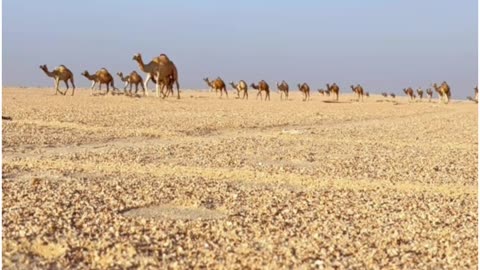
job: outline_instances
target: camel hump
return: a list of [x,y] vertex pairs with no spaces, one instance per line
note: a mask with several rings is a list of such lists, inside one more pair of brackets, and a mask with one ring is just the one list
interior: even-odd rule
[[55,69],[59,71],[63,71],[67,70],[66,66],[62,65],[60,65]]

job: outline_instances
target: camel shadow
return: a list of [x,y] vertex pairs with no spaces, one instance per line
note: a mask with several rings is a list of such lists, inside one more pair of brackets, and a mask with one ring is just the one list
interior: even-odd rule
[[327,100],[323,100],[325,101],[321,101],[325,103],[336,104],[349,104],[353,102],[349,101],[343,101]]

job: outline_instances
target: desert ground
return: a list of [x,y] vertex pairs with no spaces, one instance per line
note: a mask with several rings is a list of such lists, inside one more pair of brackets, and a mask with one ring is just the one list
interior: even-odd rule
[[281,101],[278,93],[272,91],[270,102],[255,101],[255,92],[250,90],[250,101],[235,99],[231,89],[229,99],[219,99],[214,93],[182,90],[182,99],[134,98],[123,96],[90,96],[90,90],[77,89],[75,96],[56,96],[53,89],[3,88],[2,113],[13,118],[2,125],[3,249],[2,260],[4,269],[66,269],[157,268],[368,269],[477,269],[477,146],[477,103],[454,101],[447,105],[434,102],[408,102],[405,97],[389,98],[373,95],[361,102],[355,102],[350,91],[344,90],[338,103],[313,91],[311,102],[302,102],[300,93],[292,91],[289,101]]

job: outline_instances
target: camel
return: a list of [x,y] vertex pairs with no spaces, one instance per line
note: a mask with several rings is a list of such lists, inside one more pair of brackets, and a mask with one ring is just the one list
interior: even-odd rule
[[308,84],[304,82],[303,84],[297,84],[298,90],[303,93],[304,96],[303,101],[311,100],[310,99],[310,88]]
[[257,84],[259,85],[255,85],[253,82],[250,86],[254,89],[258,90],[258,92],[256,98],[257,100],[259,95],[260,96],[262,101],[263,99],[262,94],[260,94],[264,91],[266,93],[264,101],[265,100],[266,102],[267,98],[270,100],[270,96],[269,85],[263,80],[262,80]]
[[224,91],[228,99],[228,94],[225,83],[224,82],[220,77],[216,77],[218,78],[213,81],[209,81],[208,78],[203,79],[207,81],[212,85],[213,89],[217,92],[219,89],[220,93],[220,98],[222,98],[223,94]]
[[428,97],[428,100],[430,103],[433,96],[433,92],[431,88],[427,88],[429,89],[426,89],[426,93]]
[[390,95],[394,100],[396,96],[394,93],[390,93]]
[[336,98],[336,101],[338,101],[339,97],[340,88],[335,84],[337,83],[333,83],[333,85],[331,86],[328,84],[326,84],[327,88],[328,91],[335,94]]
[[327,96],[330,96],[330,90],[326,89],[328,90],[324,90],[324,94]]
[[90,75],[89,73],[86,69],[84,72],[80,74],[84,76],[88,79],[92,81],[92,85],[91,87],[92,93],[91,93],[93,96],[94,92],[94,88],[97,83],[99,83],[99,89],[101,92],[101,86],[102,84],[106,84],[107,89],[105,94],[108,94],[109,90],[109,86],[111,85],[113,89],[112,90],[112,96],[114,93],[115,87],[113,78],[106,68],[102,68],[95,73],[96,74]]
[[478,87],[477,85],[474,89],[475,96],[475,100],[477,101],[478,104]]
[[325,96],[325,90],[321,89],[317,89],[317,90],[319,93],[319,94],[323,96],[324,94]]
[[[66,95],[67,91],[68,91],[69,87],[68,81],[70,81],[72,85],[72,95],[73,97],[75,91],[75,87],[73,73],[67,68],[63,65],[61,65],[50,72],[47,67],[46,65],[41,65],[40,67],[48,77],[50,77],[54,78],[55,96],[59,91],[61,95]],[[61,92],[59,89],[59,85],[60,81],[64,81],[66,88],[65,92]]]
[[414,98],[414,92],[412,88],[410,87],[406,89],[403,89],[403,92],[407,95],[405,96],[410,97],[410,100],[411,102]]
[[388,97],[388,93],[384,92],[382,92],[381,95],[386,98]]
[[216,89],[214,87],[213,81],[209,81],[208,77],[203,79],[207,84],[210,88],[209,91],[211,92],[215,91],[217,93]]
[[230,84],[233,88],[237,90],[237,98],[240,98],[240,92],[243,92],[243,96],[242,99],[245,99],[245,97],[248,101],[248,87],[247,83],[243,80],[240,80],[236,85],[234,82],[230,82]]
[[368,99],[369,96],[369,92],[366,92],[365,95]]
[[357,101],[360,101],[360,97],[363,102],[363,98],[364,92],[363,87],[361,87],[358,83],[357,86],[353,87],[355,86],[351,85],[352,90],[357,96]]
[[420,100],[422,100],[424,92],[420,87],[419,89],[416,90],[418,91],[416,91]]
[[444,81],[440,86],[437,86],[436,82],[435,84],[434,82],[433,86],[435,90],[439,95],[439,104],[445,97],[446,101],[446,104],[448,104],[451,96],[451,93],[449,85]]
[[169,88],[169,83],[173,77],[173,82],[177,85],[177,99],[180,99],[180,95],[178,77],[178,73],[175,64],[169,59],[167,55],[163,54],[155,58],[147,64],[144,63],[142,57],[140,53],[134,55],[132,59],[138,63],[139,69],[148,74],[144,82],[146,91],[148,93],[147,83],[151,78],[156,84],[156,93],[157,97],[160,97],[160,91],[164,99],[167,95],[163,91],[165,87]]
[[285,99],[288,100],[289,92],[289,87],[288,83],[283,80],[282,81],[280,84],[277,81],[276,84],[277,88],[280,93],[280,97],[282,101],[283,99],[283,95],[285,95]]
[[127,91],[127,87],[130,86],[129,93],[131,96],[132,92],[132,88],[134,84],[135,86],[135,94],[137,94],[138,90],[139,83],[142,88],[144,97],[146,94],[145,89],[142,78],[136,71],[132,71],[130,74],[125,77],[124,77],[122,71],[116,74],[120,77],[121,81],[125,82],[125,86],[124,89],[125,93]]

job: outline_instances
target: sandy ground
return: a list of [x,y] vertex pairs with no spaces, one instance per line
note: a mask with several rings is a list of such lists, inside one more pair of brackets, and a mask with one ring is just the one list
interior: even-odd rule
[[278,93],[272,93],[272,102],[255,101],[253,90],[248,101],[231,98],[221,100],[212,93],[184,91],[181,99],[133,98],[122,96],[91,97],[88,90],[78,90],[75,96],[55,96],[52,89],[25,89],[5,88],[3,92],[2,114],[13,117],[13,121],[3,121],[3,167],[3,266],[7,269],[58,268],[104,269],[122,267],[159,269],[168,267],[251,268],[387,269],[392,268],[421,269],[475,269],[477,265],[477,104],[465,102],[455,102],[448,105],[425,102],[409,103],[403,96],[389,101],[374,95],[362,103],[352,102],[353,95],[342,95],[339,103],[328,103],[332,99],[313,93],[311,102],[302,102],[298,92],[291,93],[291,100],[280,102]]

